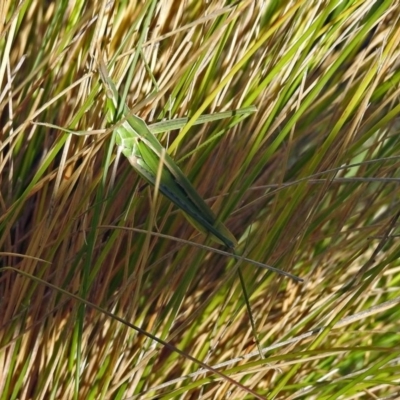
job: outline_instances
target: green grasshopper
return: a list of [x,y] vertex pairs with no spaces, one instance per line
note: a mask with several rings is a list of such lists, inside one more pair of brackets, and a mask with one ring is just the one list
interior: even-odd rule
[[114,84],[109,77],[104,62],[100,59],[99,64],[100,76],[106,92],[108,112],[107,117],[109,123],[115,124],[116,142],[133,167],[141,177],[155,187],[158,185],[160,192],[183,211],[187,219],[196,229],[209,235],[215,241],[233,249],[237,244],[235,237],[223,223],[219,221],[209,207],[201,197],[181,170],[151,131],[144,120],[132,114],[126,104],[123,107],[122,115],[123,123],[114,120],[121,101],[119,94]]

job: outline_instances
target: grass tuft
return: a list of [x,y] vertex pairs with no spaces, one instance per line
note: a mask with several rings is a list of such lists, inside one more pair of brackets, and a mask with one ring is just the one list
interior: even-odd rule
[[[0,58],[0,180],[0,253],[0,399],[224,399],[326,399],[398,398],[398,385],[400,298],[398,232],[400,206],[397,193],[400,180],[399,83],[400,4],[393,0],[374,2],[329,1],[269,2],[240,1],[52,2],[29,1],[4,3],[1,7]],[[198,233],[168,200],[143,181],[117,149],[106,116],[106,99],[95,60],[105,58],[110,76],[132,112],[146,122],[204,199],[239,241],[236,258],[220,246],[209,247],[206,236]],[[304,279],[303,284],[253,264],[259,262]]]

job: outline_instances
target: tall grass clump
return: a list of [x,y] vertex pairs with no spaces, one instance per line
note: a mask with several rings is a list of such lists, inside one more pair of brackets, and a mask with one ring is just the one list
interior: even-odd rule
[[[400,323],[399,245],[400,113],[400,3],[394,0],[370,1],[294,1],[290,2],[220,1],[46,1],[24,0],[1,4],[0,81],[1,148],[0,243],[0,399],[370,399],[399,397]],[[107,123],[105,90],[99,78],[99,60],[105,60],[109,75],[132,112],[155,129],[160,122],[187,117],[181,127],[156,135],[210,207],[238,239],[237,257],[195,230],[166,198],[140,178],[116,147],[111,125]],[[258,108],[252,115],[232,111],[225,119],[212,118],[223,111],[242,110],[250,106]],[[301,278],[303,282],[272,272],[266,265]],[[202,114],[211,115],[208,123],[196,124]]]

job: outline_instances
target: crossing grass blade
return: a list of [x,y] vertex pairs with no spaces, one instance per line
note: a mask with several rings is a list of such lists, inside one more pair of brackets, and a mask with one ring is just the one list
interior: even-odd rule
[[[239,109],[210,114],[205,114],[201,115],[193,125],[197,125],[205,123],[212,122],[227,118],[234,116],[242,115],[247,116],[257,111],[257,107],[253,106],[244,107]],[[148,127],[153,134],[156,134],[182,128],[189,120],[189,118],[185,117],[171,120],[161,121],[148,126]]]
[[[206,233],[211,239],[232,249],[236,247],[237,243],[236,239],[226,226],[218,219],[168,153],[151,131],[143,119],[131,113],[125,104],[122,108],[122,116],[115,115],[120,106],[120,97],[115,85],[109,77],[104,61],[98,60],[100,76],[106,92],[108,113],[107,112],[108,121],[115,124],[116,142],[137,173],[152,185],[156,186],[157,179],[160,163],[162,163],[161,174],[158,186],[160,192],[183,211],[185,216],[192,225],[201,232]],[[122,118],[122,123],[117,119]]]
[[[242,116],[246,117],[250,114],[255,113],[258,109],[254,106],[250,106],[246,107],[210,114],[202,114],[193,125],[198,125],[206,123],[209,123],[235,116]],[[189,121],[188,117],[174,119],[157,122],[147,126],[151,133],[155,135],[182,128]],[[63,127],[49,123],[32,121],[32,124],[56,129],[68,133],[79,136],[95,135],[102,131],[76,131]]]

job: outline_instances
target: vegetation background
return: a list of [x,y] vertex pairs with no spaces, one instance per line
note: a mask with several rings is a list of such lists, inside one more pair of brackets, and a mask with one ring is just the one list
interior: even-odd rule
[[[1,213],[0,220],[1,265],[0,282],[0,399],[7,399],[384,399],[399,398],[400,316],[399,249],[398,242],[400,143],[398,114],[400,110],[400,2],[393,0],[213,1],[51,1],[25,0],[0,2]],[[99,80],[96,59],[105,58],[111,76],[133,112],[150,124],[165,119],[190,117],[185,127],[158,136],[198,191],[239,240],[238,254],[296,275],[302,283],[209,248],[225,250],[196,232],[171,203],[140,179],[125,159],[118,156],[106,118],[104,89]],[[250,116],[237,116],[194,126],[199,115],[243,108],[254,104],[258,111]],[[242,272],[245,290],[240,283],[238,268]]]

